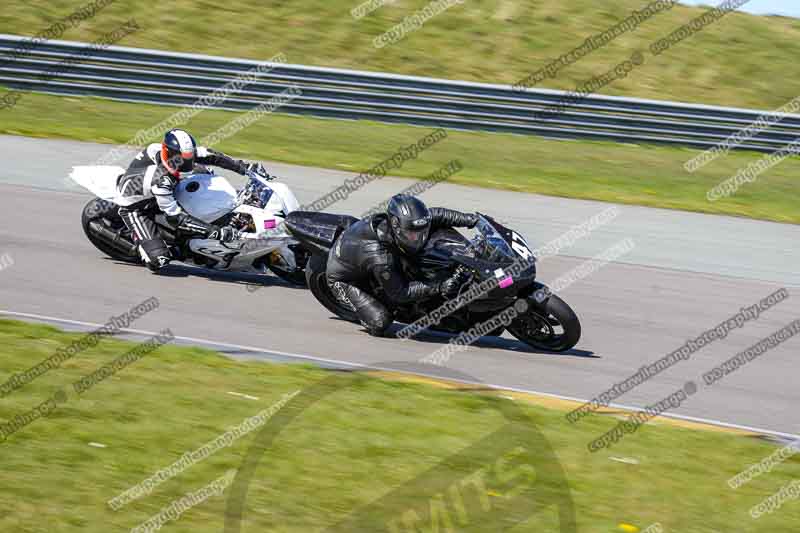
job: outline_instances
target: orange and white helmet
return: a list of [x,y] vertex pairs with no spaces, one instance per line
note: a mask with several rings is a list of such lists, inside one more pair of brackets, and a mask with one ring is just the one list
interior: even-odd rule
[[165,134],[161,149],[161,161],[169,172],[178,177],[181,173],[186,173],[191,172],[194,168],[195,160],[197,152],[197,146],[194,138],[186,131],[179,129],[172,129]]

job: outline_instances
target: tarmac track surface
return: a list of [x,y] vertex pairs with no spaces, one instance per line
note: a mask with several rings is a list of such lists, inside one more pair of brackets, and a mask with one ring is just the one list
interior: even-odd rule
[[[582,399],[590,399],[638,370],[783,286],[792,296],[745,325],[617,399],[618,404],[642,406],[659,401],[692,379],[701,390],[672,413],[793,435],[800,424],[797,353],[800,340],[792,338],[710,387],[702,386],[702,374],[800,316],[799,226],[620,205],[620,216],[556,256],[539,263],[540,278],[546,284],[628,236],[637,245],[632,252],[564,290],[560,295],[580,314],[584,337],[574,350],[560,355],[537,353],[511,338],[484,338],[467,351],[455,355],[446,365],[488,384]],[[109,148],[105,145],[0,136],[0,151],[14,162],[0,170],[0,255],[8,253],[15,263],[0,272],[0,309],[11,317],[101,323],[154,295],[160,299],[160,308],[136,321],[131,328],[154,332],[167,327],[186,342],[209,345],[232,356],[295,360],[294,353],[344,365],[379,365],[388,361],[414,363],[449,341],[449,336],[431,333],[410,341],[370,338],[360,327],[333,318],[306,290],[290,287],[273,277],[258,291],[245,290],[252,277],[211,273],[186,266],[171,267],[166,275],[152,275],[143,268],[119,263],[104,256],[85,239],[80,226],[80,212],[90,196],[63,181],[71,166],[90,163]],[[531,244],[543,244],[605,209],[609,204],[441,184],[422,195],[428,204],[493,214],[527,238]],[[302,203],[312,201],[341,184],[352,173],[265,163],[293,189]],[[409,180],[384,177],[326,210],[358,215],[410,184]],[[436,366],[416,366],[417,371],[436,375]],[[91,327],[73,323],[79,330]]]

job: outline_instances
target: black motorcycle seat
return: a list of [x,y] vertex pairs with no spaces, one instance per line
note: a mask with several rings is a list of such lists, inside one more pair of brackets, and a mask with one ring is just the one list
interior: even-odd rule
[[360,219],[352,216],[320,212],[302,211],[294,211],[288,215],[285,221],[286,226],[299,241],[308,241],[326,248],[330,248],[340,233]]

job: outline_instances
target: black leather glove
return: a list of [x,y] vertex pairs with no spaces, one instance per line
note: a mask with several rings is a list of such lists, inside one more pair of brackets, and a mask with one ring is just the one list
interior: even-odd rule
[[468,272],[460,266],[450,277],[442,282],[439,287],[439,291],[441,295],[448,299],[455,297],[459,292],[460,288],[464,284],[468,277]]
[[479,219],[477,214],[473,213],[465,213],[450,209],[438,207],[429,208],[432,216],[432,221],[435,226],[445,228],[463,227],[472,228],[477,224]]
[[252,162],[247,164],[246,173],[253,173],[267,180],[271,180],[275,178],[269,175],[263,165],[259,162]]
[[181,213],[176,216],[167,216],[166,219],[179,233],[187,235],[208,235],[218,228],[186,213]]
[[216,239],[223,243],[228,243],[235,240],[239,238],[240,232],[231,226],[225,226],[216,229],[209,234],[208,237],[210,239]]

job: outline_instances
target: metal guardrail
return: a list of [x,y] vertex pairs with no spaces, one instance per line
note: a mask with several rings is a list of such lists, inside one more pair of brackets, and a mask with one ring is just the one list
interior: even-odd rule
[[[255,73],[256,80],[213,107],[229,110],[251,110],[293,85],[302,90],[302,95],[281,106],[281,112],[344,119],[363,119],[457,129],[532,134],[553,138],[606,140],[635,143],[662,143],[706,148],[716,145],[765,113],[753,110],[609,96],[591,95],[563,107],[565,92],[541,89],[514,90],[509,86],[278,63],[272,71]],[[25,38],[0,33],[0,85],[19,90],[66,95],[89,95],[128,101],[182,106],[191,104],[262,63],[256,61],[113,46],[89,51],[90,44],[62,41],[45,41],[21,53],[15,52]],[[800,115],[781,115],[783,120],[736,147],[770,153],[800,138]]]

